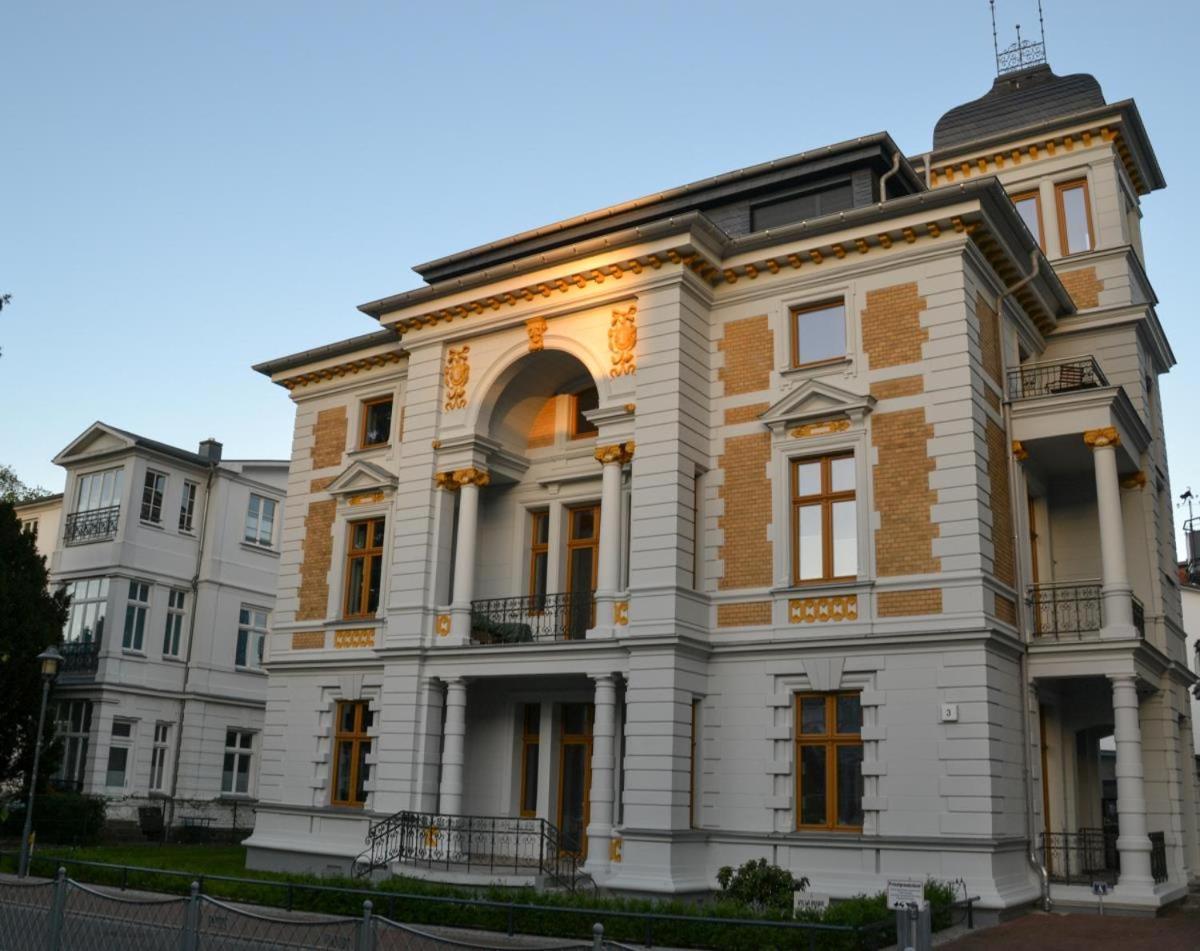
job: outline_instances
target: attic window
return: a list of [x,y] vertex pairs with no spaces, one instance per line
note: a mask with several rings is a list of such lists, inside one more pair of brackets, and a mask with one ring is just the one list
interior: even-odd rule
[[790,224],[853,208],[853,192],[849,181],[815,189],[755,206],[751,211],[751,229],[755,232]]

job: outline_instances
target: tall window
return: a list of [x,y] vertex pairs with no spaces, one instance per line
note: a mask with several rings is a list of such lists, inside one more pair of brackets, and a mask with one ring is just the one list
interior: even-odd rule
[[248,505],[244,536],[244,540],[249,543],[266,547],[270,547],[272,542],[276,508],[276,504],[274,500],[251,493]]
[[593,386],[584,389],[570,396],[571,406],[571,421],[570,438],[575,439],[594,437],[598,432],[597,426],[588,419],[585,413],[598,408],[599,401],[597,388]]
[[124,650],[143,651],[146,621],[149,609],[150,587],[146,582],[130,581],[122,643]]
[[123,469],[113,468],[80,476],[77,481],[77,487],[75,511],[87,511],[120,505]]
[[145,477],[141,507],[141,519],[154,523],[160,523],[162,519],[162,506],[167,476],[162,473],[152,470],[148,470]]
[[160,792],[165,789],[164,781],[166,777],[165,768],[168,756],[169,748],[170,724],[160,722],[155,725],[150,774],[149,787],[151,791]]
[[226,734],[222,776],[222,792],[228,794],[250,794],[250,778],[253,749],[253,732],[235,729],[227,729]]
[[163,647],[163,656],[168,657],[178,657],[180,653],[182,625],[185,613],[186,593],[183,589],[171,589],[168,594],[168,604],[165,625]]
[[240,609],[235,658],[235,664],[239,667],[262,667],[264,651],[264,643],[267,631],[268,611],[243,604]]
[[530,580],[529,594],[533,600],[533,610],[542,610],[547,589],[549,544],[549,512],[545,510],[531,511]]
[[797,828],[859,831],[863,823],[863,798],[861,719],[860,694],[854,693],[798,694],[796,700],[796,738]]
[[1012,201],[1021,217],[1040,247],[1044,248],[1044,242],[1039,193],[1034,191],[1010,195]]
[[792,365],[796,367],[817,364],[842,358],[846,355],[846,312],[844,300],[835,300],[793,309],[791,313],[791,329]]
[[344,616],[348,618],[373,616],[378,610],[384,542],[384,518],[374,518],[350,524],[345,576]]
[[792,487],[793,582],[798,583],[853,579],[857,574],[857,528],[854,455],[848,454],[793,461],[792,467]]
[[70,790],[79,790],[84,780],[91,724],[92,704],[89,700],[60,701],[57,711],[57,731],[63,742],[63,757],[55,778],[59,784]]
[[392,396],[388,396],[363,402],[361,427],[359,445],[361,449],[388,444],[390,440],[393,402]]
[[525,703],[522,707],[522,734],[520,812],[521,817],[531,818],[536,816],[538,791],[540,746],[540,703]]
[[99,642],[102,638],[107,608],[109,582],[107,578],[79,579],[66,584],[66,592],[70,598],[69,614],[63,633],[64,642]]
[[178,526],[180,531],[191,532],[193,528],[197,490],[197,484],[190,481],[184,481],[183,486]]
[[134,721],[113,719],[105,780],[106,787],[123,789],[127,782],[133,742]]
[[1090,251],[1093,246],[1093,239],[1088,186],[1085,179],[1056,185],[1060,238],[1064,255]]
[[334,745],[334,771],[331,800],[334,805],[353,806],[364,806],[366,796],[365,785],[370,777],[370,766],[366,761],[371,751],[372,741],[368,734],[374,720],[367,701],[342,701],[337,703],[336,714],[337,718]]

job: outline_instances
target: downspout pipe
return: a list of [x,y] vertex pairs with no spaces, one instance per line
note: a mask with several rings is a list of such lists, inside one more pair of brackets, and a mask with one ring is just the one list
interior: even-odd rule
[[901,153],[897,150],[893,156],[892,167],[879,178],[879,202],[881,205],[887,200],[886,195],[886,188],[887,180],[899,171],[901,159]]
[[[1028,663],[1027,645],[1029,637],[1027,612],[1019,609],[1016,613],[1017,627],[1023,648],[1018,659],[1018,669],[1023,737],[1022,755],[1026,805],[1026,817],[1028,844],[1027,858],[1039,880],[1041,892],[1041,904],[1044,911],[1050,912],[1052,908],[1048,871],[1038,854],[1034,845],[1036,838],[1035,804],[1036,800],[1032,766],[1032,725],[1029,706]],[[1021,525],[1021,508],[1015,488],[1023,482],[1017,461],[1010,451],[1008,455],[1009,481],[1014,490],[1010,492],[1010,513],[1014,527]],[[997,320],[1002,320],[1002,308],[1005,300],[1035,278],[1039,272],[1040,256],[1037,250],[1031,252],[1031,271],[1027,276],[998,294],[996,298]],[[1020,606],[1020,592],[1026,588],[1022,577],[1024,562],[1018,557],[1015,561],[1016,587]],[[1005,432],[1011,434],[1011,405],[1006,399],[1003,405]],[[1042,782],[1046,783],[1046,777],[1042,775]]]

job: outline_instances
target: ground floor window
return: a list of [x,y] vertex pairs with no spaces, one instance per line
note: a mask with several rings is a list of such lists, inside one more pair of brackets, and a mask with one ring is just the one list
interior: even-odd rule
[[222,792],[228,794],[250,794],[250,777],[253,746],[253,733],[244,730],[230,729],[226,732],[222,779]]
[[797,694],[796,699],[796,793],[797,829],[861,830],[863,821],[863,785],[862,772],[861,705],[859,692]]
[[165,769],[169,748],[170,724],[166,723],[156,723],[153,744],[149,787],[151,791],[160,792],[165,789],[164,781],[167,777]]
[[88,700],[71,700],[59,702],[57,710],[57,731],[63,742],[63,757],[55,779],[60,786],[72,790],[81,790],[85,774],[93,704]]
[[367,761],[372,745],[369,730],[373,722],[373,715],[366,701],[342,701],[337,704],[336,713],[337,718],[334,745],[334,768],[332,801],[334,805],[361,806],[365,804],[366,794],[365,785],[370,777],[370,766]]
[[126,785],[132,756],[134,721],[114,719],[111,730],[111,739],[108,755],[105,783],[106,787],[123,789]]
[[540,703],[525,703],[522,710],[522,741],[521,766],[520,816],[530,818],[535,817],[537,812],[540,745]]

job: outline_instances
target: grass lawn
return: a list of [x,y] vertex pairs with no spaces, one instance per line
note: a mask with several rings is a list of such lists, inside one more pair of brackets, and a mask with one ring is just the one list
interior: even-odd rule
[[165,845],[148,843],[113,846],[98,846],[75,848],[48,845],[39,849],[37,854],[43,858],[58,856],[71,859],[148,868],[179,870],[208,875],[220,875],[248,878],[283,878],[268,872],[249,871],[245,867],[246,848],[239,845],[213,844],[171,844]]

